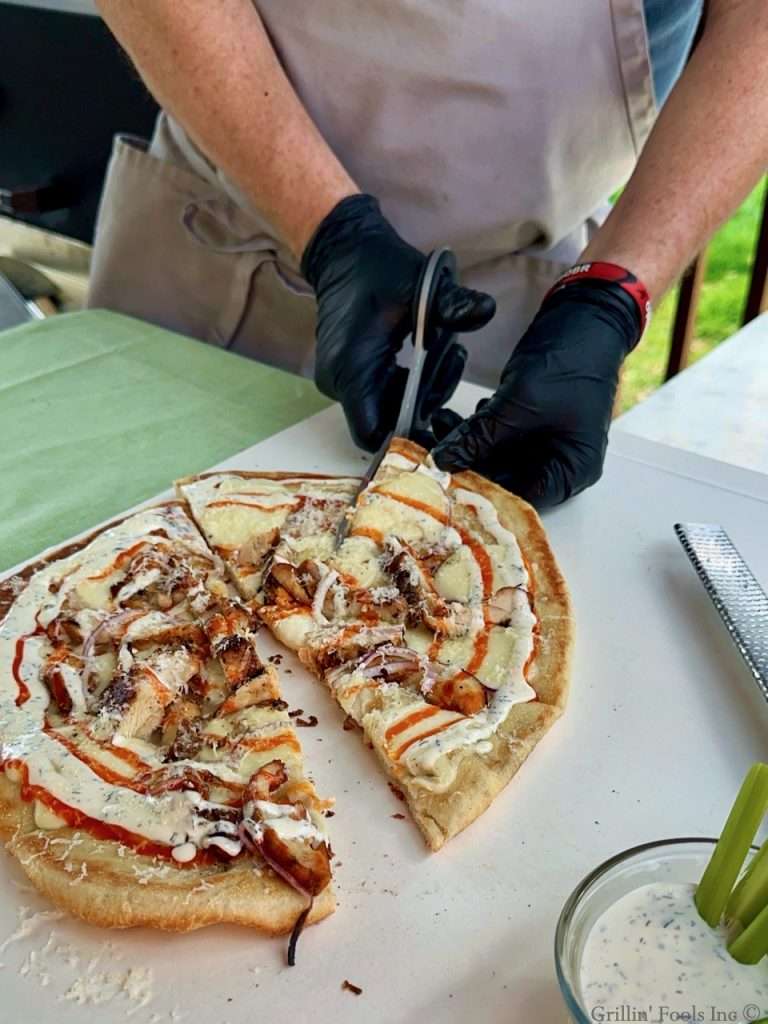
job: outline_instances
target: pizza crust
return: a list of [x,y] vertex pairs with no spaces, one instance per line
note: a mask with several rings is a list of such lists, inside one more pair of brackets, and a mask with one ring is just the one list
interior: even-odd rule
[[[252,861],[199,867],[178,868],[158,858],[143,856],[124,846],[122,857],[115,842],[98,840],[85,832],[67,828],[46,831],[35,827],[33,805],[21,799],[19,786],[0,773],[0,837],[36,888],[59,907],[93,925],[112,928],[148,926],[179,933],[222,922],[250,926],[273,936],[290,932],[307,901],[264,866],[257,875]],[[333,912],[336,903],[330,885],[316,898],[307,923],[315,923]]]

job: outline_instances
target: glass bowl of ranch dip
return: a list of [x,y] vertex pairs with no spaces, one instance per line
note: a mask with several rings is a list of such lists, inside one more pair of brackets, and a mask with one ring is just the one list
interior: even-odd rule
[[684,838],[648,843],[620,853],[592,871],[569,896],[559,918],[555,941],[555,958],[558,981],[572,1021],[578,1024],[633,1024],[639,1022],[710,1024],[753,1024],[768,1016],[768,956],[755,966],[738,964],[727,952],[727,928],[711,929],[698,913],[693,900],[695,888],[709,861],[716,839]]

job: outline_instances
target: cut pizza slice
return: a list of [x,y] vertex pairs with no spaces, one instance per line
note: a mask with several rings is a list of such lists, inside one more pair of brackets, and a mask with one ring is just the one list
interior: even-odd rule
[[[279,641],[298,652],[305,665],[326,682],[343,710],[362,727],[393,781],[404,792],[415,819],[433,850],[475,819],[513,775],[565,706],[572,624],[567,592],[535,510],[519,499],[471,472],[452,476],[432,466],[424,449],[396,438],[372,483],[358,499],[348,537],[338,551],[333,549],[334,531],[356,482],[299,478],[276,474],[222,474],[180,487],[210,543],[228,559],[231,573]],[[268,489],[283,518],[246,520],[247,513],[219,513],[221,493],[254,494]],[[303,488],[325,495],[328,514],[318,532],[314,521],[300,544],[290,530],[301,532],[297,494]],[[261,552],[266,529],[274,530],[267,553],[244,587],[239,551],[254,544]]]
[[429,464],[426,452],[411,443],[396,439],[371,485],[359,498],[350,533],[376,545],[383,586],[392,586],[407,609],[399,627],[385,622],[317,628],[308,634],[300,657],[327,682],[339,703],[362,727],[393,782],[403,791],[414,818],[434,850],[478,817],[519,768],[532,749],[561,713],[566,700],[572,626],[567,592],[534,509],[476,474],[464,473],[452,477]]
[[255,643],[256,614],[228,582],[220,558],[211,552],[179,502],[138,513],[26,570],[14,583],[0,586],[0,835],[38,889],[61,906],[92,923],[117,927],[148,925],[180,931],[228,920],[278,934],[331,913],[334,905],[324,818],[327,807],[304,775],[300,746],[281,695],[275,669],[261,660]]

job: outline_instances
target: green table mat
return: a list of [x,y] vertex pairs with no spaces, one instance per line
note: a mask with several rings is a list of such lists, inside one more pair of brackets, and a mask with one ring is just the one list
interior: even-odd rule
[[311,382],[128,317],[101,311],[87,311],[50,318],[0,333],[0,571],[7,568],[167,488],[175,478],[198,471],[328,406]]

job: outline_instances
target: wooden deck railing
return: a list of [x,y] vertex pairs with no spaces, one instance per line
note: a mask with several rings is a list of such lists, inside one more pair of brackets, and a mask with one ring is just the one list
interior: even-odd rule
[[[694,337],[700,294],[706,271],[707,253],[706,249],[696,259],[680,281],[676,310],[672,328],[670,348],[664,379],[668,380],[687,366],[691,342]],[[766,188],[761,221],[757,236],[750,283],[742,317],[742,325],[746,324],[768,308],[768,188]]]

